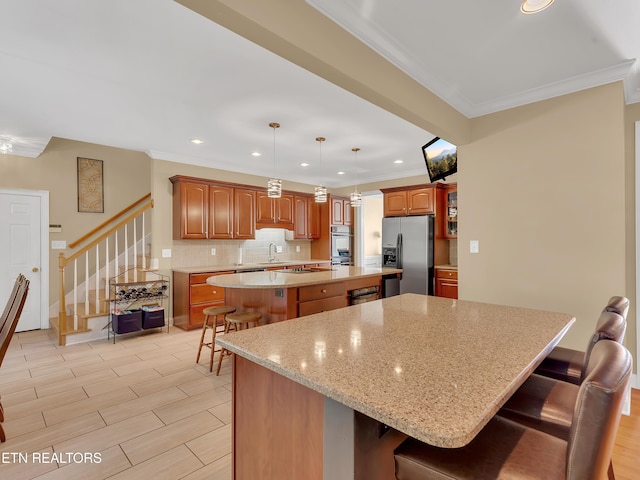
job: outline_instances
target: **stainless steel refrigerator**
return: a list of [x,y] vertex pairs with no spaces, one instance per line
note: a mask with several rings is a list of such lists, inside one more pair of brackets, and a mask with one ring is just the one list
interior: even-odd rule
[[[383,267],[393,267],[403,269],[397,293],[413,293],[433,295],[434,291],[433,279],[434,271],[433,249],[434,241],[434,221],[433,216],[384,217],[382,221],[382,241]],[[389,285],[390,291],[386,292],[385,296],[392,296],[394,287]]]

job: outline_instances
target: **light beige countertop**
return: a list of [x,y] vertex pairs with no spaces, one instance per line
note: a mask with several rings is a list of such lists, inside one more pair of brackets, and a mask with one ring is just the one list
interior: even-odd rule
[[467,444],[558,342],[575,320],[573,315],[410,294],[389,298],[263,326],[217,337],[216,342],[233,352],[398,430],[432,445],[455,448]]
[[277,288],[285,288],[306,286],[372,276],[389,275],[400,273],[402,269],[370,267],[356,267],[335,265],[330,268],[310,272],[282,271],[274,271],[239,273],[209,277],[206,282],[212,285],[228,288],[260,289]]
[[172,271],[176,272],[192,274],[212,272],[252,270],[260,268],[284,268],[290,266],[298,266],[318,264],[324,264],[329,265],[331,264],[330,260],[308,259],[310,260],[290,260],[271,262],[250,263],[221,265],[173,268]]

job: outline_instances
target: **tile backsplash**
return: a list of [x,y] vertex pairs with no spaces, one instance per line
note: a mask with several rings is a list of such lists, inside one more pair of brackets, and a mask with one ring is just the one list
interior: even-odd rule
[[[276,253],[277,259],[283,261],[302,261],[310,259],[310,240],[286,240],[285,235],[286,230],[272,228],[256,230],[256,238],[251,240],[174,240],[172,248],[172,268],[184,268],[206,266],[234,265],[238,263],[241,257],[242,263],[247,264],[266,262],[269,256],[269,245],[272,241],[276,246],[282,247],[282,253]],[[212,251],[215,247],[216,254],[212,256]],[[298,246],[300,251],[295,251]]]

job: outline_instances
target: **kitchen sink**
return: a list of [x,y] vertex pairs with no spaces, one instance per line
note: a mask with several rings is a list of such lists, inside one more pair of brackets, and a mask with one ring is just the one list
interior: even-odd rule
[[296,274],[307,273],[317,272],[318,270],[307,268],[296,268],[294,269],[284,269],[274,270],[275,272],[282,273],[292,273]]
[[281,261],[274,261],[272,262],[257,262],[258,265],[281,265],[290,263],[291,262]]

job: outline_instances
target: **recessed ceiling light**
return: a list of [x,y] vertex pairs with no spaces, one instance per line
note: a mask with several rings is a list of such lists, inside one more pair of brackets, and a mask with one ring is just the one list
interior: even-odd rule
[[255,151],[251,153],[252,156],[257,157],[259,157],[263,155],[259,152]]
[[403,162],[403,160],[399,159],[396,160],[395,159],[393,163],[398,164],[402,164]]
[[539,12],[545,9],[551,5],[555,0],[523,0],[521,7],[521,12],[527,14],[531,14]]
[[198,145],[202,144],[205,142],[202,140],[197,138],[194,138],[190,139],[190,142]]
[[343,175],[347,172],[343,171],[338,171],[337,174],[339,175]]
[[309,163],[303,162],[299,164],[301,165],[299,166],[305,167],[309,166]]

